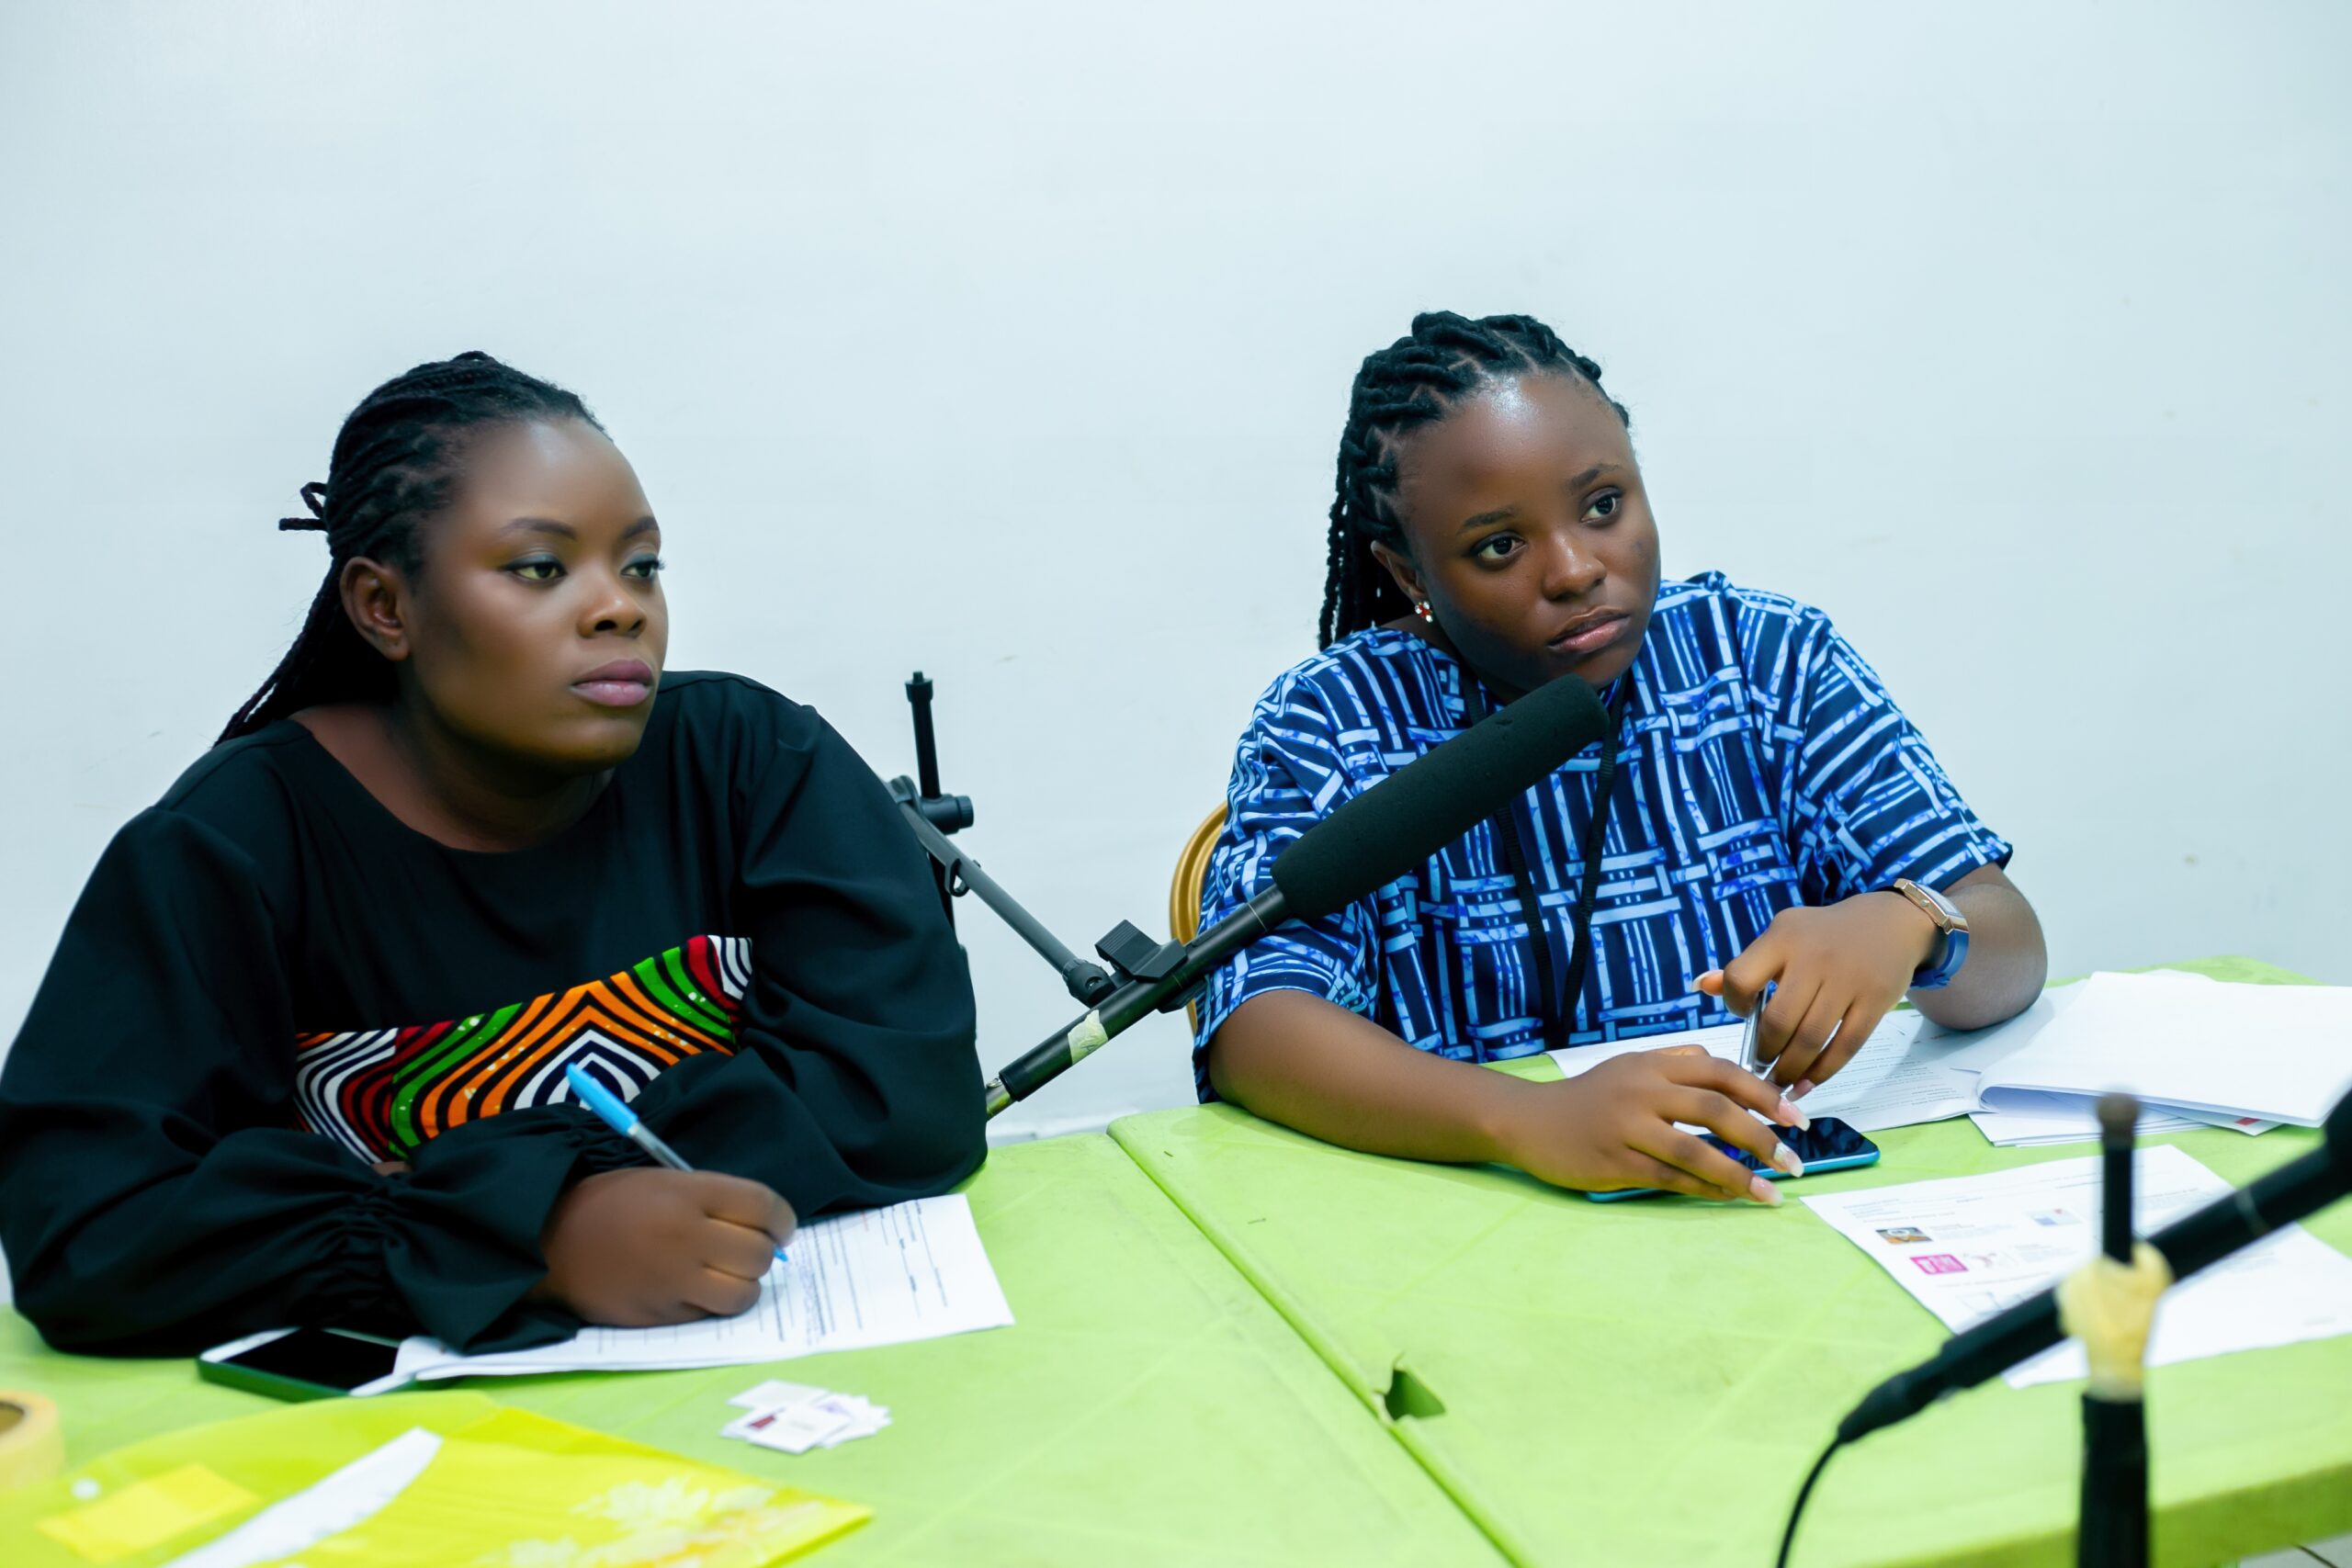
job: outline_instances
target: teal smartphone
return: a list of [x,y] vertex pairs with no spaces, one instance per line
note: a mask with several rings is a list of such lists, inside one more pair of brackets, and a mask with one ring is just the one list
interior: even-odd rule
[[[1806,1176],[1876,1164],[1882,1156],[1879,1147],[1838,1118],[1815,1118],[1808,1128],[1774,1127],[1770,1130],[1802,1159]],[[1711,1134],[1702,1134],[1704,1141],[1730,1156],[1746,1168],[1773,1180],[1785,1179],[1785,1173]],[[1589,1199],[1601,1202],[1661,1194],[1662,1190],[1639,1188],[1585,1193]]]
[[302,1328],[267,1331],[206,1350],[198,1359],[198,1374],[204,1380],[283,1400],[301,1401],[345,1395],[393,1374],[399,1342],[342,1330]]

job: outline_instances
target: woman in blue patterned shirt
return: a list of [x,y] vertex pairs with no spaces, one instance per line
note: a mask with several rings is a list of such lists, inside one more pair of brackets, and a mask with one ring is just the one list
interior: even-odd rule
[[[1935,1022],[1969,1029],[2012,1017],[2038,994],[2047,962],[2035,914],[2004,871],[2012,849],[1972,813],[1872,671],[1816,609],[1709,574],[1660,587],[1658,542],[1622,408],[1600,389],[1600,370],[1531,317],[1464,318],[1446,311],[1417,317],[1411,334],[1363,361],[1340,446],[1320,652],[1281,676],[1261,698],[1238,749],[1227,824],[1208,872],[1204,920],[1219,919],[1266,887],[1275,855],[1327,812],[1517,695],[1556,678],[1589,682],[1618,730],[1402,880],[1323,920],[1283,927],[1214,975],[1201,1004],[1196,1064],[1203,1091],[1348,1147],[1435,1161],[1510,1163],[1565,1188],[1649,1187],[1775,1204],[1778,1190],[1675,1124],[1701,1125],[1767,1159],[1784,1153],[1748,1110],[1787,1125],[1802,1118],[1792,1100],[1839,1069],[1905,993]],[[1774,1062],[1770,1084],[1691,1048],[1623,1055],[1571,1080],[1537,1083],[1469,1067],[1552,1048],[1722,1023],[1762,1005],[1758,1051]]]

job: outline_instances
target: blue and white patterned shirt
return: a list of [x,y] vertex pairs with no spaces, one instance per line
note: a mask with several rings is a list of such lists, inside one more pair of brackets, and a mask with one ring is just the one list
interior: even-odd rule
[[[2007,863],[2012,847],[1974,817],[1873,671],[1816,609],[1710,574],[1663,586],[1634,664],[1592,914],[1593,949],[1571,1043],[1619,1039],[1730,1021],[1722,1001],[1690,990],[1690,979],[1736,957],[1786,907],[1825,905],[1906,878],[1941,890],[1979,866]],[[1201,1098],[1211,1099],[1204,1046],[1248,997],[1278,988],[1308,991],[1374,1020],[1417,1048],[1471,1062],[1510,1059],[1544,1049],[1538,976],[1517,888],[1491,823],[1481,823],[1415,873],[1321,920],[1286,925],[1214,972],[1201,998],[1194,1064]],[[1272,860],[1309,826],[1464,728],[1461,664],[1410,632],[1374,628],[1349,637],[1282,675],[1261,697],[1238,748],[1227,823],[1205,875],[1204,927],[1270,886]],[[1601,748],[1597,743],[1533,788],[1515,806],[1556,976],[1570,972],[1571,919]]]

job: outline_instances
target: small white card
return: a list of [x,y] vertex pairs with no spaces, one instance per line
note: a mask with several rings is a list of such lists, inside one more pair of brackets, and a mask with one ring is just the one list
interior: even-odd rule
[[810,1385],[771,1380],[763,1382],[731,1398],[728,1403],[732,1405],[754,1411],[769,1410],[790,1404],[807,1403],[824,1396],[829,1391]]
[[785,1452],[802,1454],[816,1447],[832,1448],[856,1438],[873,1436],[889,1425],[889,1411],[857,1395],[839,1393],[811,1386],[770,1380],[734,1397],[729,1403],[750,1411],[721,1427],[721,1435]]
[[888,1425],[888,1411],[854,1395],[828,1395],[807,1408],[839,1416],[843,1424],[821,1440],[821,1446],[831,1449],[855,1438],[875,1435]]
[[741,1438],[761,1446],[801,1455],[850,1427],[853,1418],[813,1403],[787,1405],[749,1415],[723,1427],[721,1435]]

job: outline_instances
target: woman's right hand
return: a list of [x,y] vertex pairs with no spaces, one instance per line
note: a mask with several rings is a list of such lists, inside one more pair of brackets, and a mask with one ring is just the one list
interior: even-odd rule
[[540,1239],[548,1271],[531,1296],[560,1303],[588,1324],[624,1327],[655,1326],[740,1313],[752,1304],[777,1250],[792,1235],[797,1218],[787,1202],[763,1183],[713,1172],[637,1167],[589,1176],[567,1190],[551,1212]]
[[1623,1055],[1565,1081],[1527,1084],[1502,1134],[1504,1159],[1555,1186],[1587,1190],[1653,1188],[1713,1200],[1745,1200],[1770,1206],[1783,1201],[1776,1186],[1675,1123],[1698,1126],[1792,1175],[1802,1172],[1795,1156],[1750,1113],[1751,1110],[1781,1125],[1807,1125],[1808,1120],[1777,1088],[1692,1045]]

